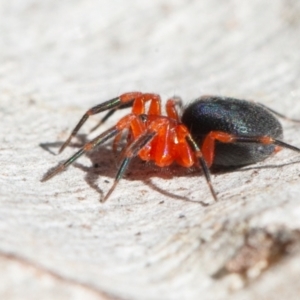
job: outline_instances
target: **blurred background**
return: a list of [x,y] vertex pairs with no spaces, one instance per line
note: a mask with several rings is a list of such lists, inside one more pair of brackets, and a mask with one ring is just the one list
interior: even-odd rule
[[298,98],[299,56],[297,50],[299,46],[300,7],[298,1],[286,0],[241,2],[237,1],[170,1],[92,1],[54,1],[14,0],[1,2],[1,85],[16,85],[32,94],[40,94],[47,103],[55,102],[59,98],[60,104],[68,105],[72,104],[86,107],[125,91],[138,90],[160,93],[167,97],[176,93],[190,100],[204,93],[212,93],[267,100],[280,98],[293,101]]

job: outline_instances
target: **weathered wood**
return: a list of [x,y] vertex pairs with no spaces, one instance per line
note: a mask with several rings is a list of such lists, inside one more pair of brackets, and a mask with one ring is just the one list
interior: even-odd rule
[[[54,155],[84,112],[91,106],[130,90],[160,93],[164,100],[173,94],[180,95],[187,102],[203,94],[217,94],[256,100],[291,117],[300,118],[299,51],[300,7],[298,1],[263,0],[245,1],[93,1],[89,0],[63,1],[9,0],[0,3],[0,118],[1,122],[0,139],[0,299],[229,299],[298,299],[300,268],[299,235],[300,223],[300,156],[290,151],[282,151],[264,162],[228,173],[214,173],[212,179],[220,201],[214,204],[203,176],[195,171],[176,167],[166,170],[138,161],[133,162],[129,171],[107,203],[102,204],[98,201],[108,190],[116,173],[118,161],[108,146],[81,158],[65,172],[45,183],[39,183],[45,173],[75,152],[83,141],[95,135],[84,136],[100,119],[94,115],[82,129],[79,138],[59,156]],[[300,147],[299,125],[284,121],[285,141]],[[124,111],[115,114],[100,130],[105,130],[123,115]]]

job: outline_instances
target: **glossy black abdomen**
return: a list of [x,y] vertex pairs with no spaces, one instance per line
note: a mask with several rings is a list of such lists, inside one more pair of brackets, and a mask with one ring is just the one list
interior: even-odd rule
[[[206,135],[212,131],[221,131],[238,136],[269,136],[273,138],[281,139],[283,134],[282,126],[272,113],[262,106],[258,104],[242,100],[232,98],[212,96],[204,96],[196,100],[185,108],[182,117],[182,123],[186,125],[199,146],[201,146]],[[215,155],[213,165],[218,166],[240,166],[255,163],[264,159],[274,152],[275,145],[264,145],[256,143],[243,143],[227,144],[216,142]]]

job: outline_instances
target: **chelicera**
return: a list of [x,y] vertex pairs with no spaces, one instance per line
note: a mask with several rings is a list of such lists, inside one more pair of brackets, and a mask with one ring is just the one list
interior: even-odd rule
[[[88,142],[75,154],[44,177],[42,181],[48,180],[65,169],[82,155],[107,141],[113,138],[113,145],[115,149],[124,133],[127,132],[127,142],[121,154],[122,162],[116,175],[114,183],[102,201],[106,201],[113,191],[126,170],[132,158],[137,156],[144,161],[153,161],[157,166],[165,167],[175,163],[188,168],[196,165],[202,170],[213,198],[217,201],[217,196],[211,181],[210,166],[237,167],[261,161],[282,148],[286,148],[300,153],[300,149],[282,141],[283,131],[281,125],[275,116],[286,117],[260,104],[243,100],[225,97],[211,96],[202,96],[183,109],[180,98],[174,97],[167,100],[165,109],[167,114],[162,116],[161,107],[161,99],[159,95],[151,93],[129,92],[107,101],[89,109],[82,117],[60,149],[60,153],[68,146],[71,140],[77,133],[89,116],[108,110],[99,125],[114,113],[117,109],[131,107],[131,112],[120,119],[115,125]],[[150,103],[146,108],[146,103]],[[179,108],[182,112],[178,113]]]

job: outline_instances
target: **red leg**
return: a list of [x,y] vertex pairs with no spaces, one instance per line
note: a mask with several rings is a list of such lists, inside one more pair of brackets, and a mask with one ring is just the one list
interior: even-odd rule
[[157,115],[157,116],[161,115],[161,99],[159,95],[153,94],[148,94],[151,95],[151,100],[148,112],[148,115]]
[[204,158],[209,168],[213,164],[215,147],[215,141],[217,140],[224,143],[231,143],[235,141],[235,137],[232,135],[223,132],[215,131],[211,131],[205,138],[203,144],[201,148]]
[[[111,115],[113,114],[113,111],[120,107],[126,107],[132,103],[133,107],[132,112],[136,114],[143,114],[145,111],[145,102],[155,99],[159,98],[160,100],[159,95],[146,93],[144,94],[140,92],[128,92],[130,93],[125,93],[117,97],[107,101],[89,109],[82,117],[78,123],[73,130],[70,136],[60,148],[59,153],[60,153],[67,147],[71,140],[77,133],[86,121],[91,115],[97,114],[106,110],[113,110],[104,117],[104,121]],[[158,110],[158,115],[160,112]]]
[[132,92],[123,94],[119,97],[121,103],[118,107],[110,109],[108,112],[101,120],[91,131],[93,131],[96,129],[108,119],[116,110],[126,108],[132,106],[132,113],[139,115],[145,113],[145,103],[150,100],[150,105],[148,113],[150,115],[161,115],[161,100],[160,96],[156,94],[146,93],[145,94],[138,92]]
[[120,105],[114,108],[110,109],[107,113],[100,121],[96,126],[91,129],[91,132],[95,130],[100,126],[112,115],[119,109],[129,108],[129,107],[133,106],[132,111],[133,113],[140,114],[145,113],[145,102],[152,100],[151,101],[150,106],[148,114],[160,115],[161,113],[161,100],[159,95],[153,94],[144,94],[140,92],[130,92],[128,93],[123,94],[119,97],[121,103]]
[[170,129],[170,125],[167,119],[162,119],[165,121],[162,125],[162,122],[158,122],[152,121],[156,123],[151,125],[153,125],[152,131],[156,132],[156,136],[151,144],[151,159],[153,159],[158,166],[163,167],[170,165],[174,160],[171,151],[171,141],[170,136],[171,134]]
[[[165,166],[169,165],[173,162],[173,158],[171,153],[170,126],[168,118],[162,118],[157,116],[151,115],[139,115],[134,122],[131,122],[131,131],[133,134],[133,140],[135,141],[141,135],[147,132],[154,132],[155,136],[150,143],[141,148],[138,154],[141,159],[145,161],[152,160],[159,166]],[[142,122],[142,129],[139,129],[139,126],[134,123]],[[137,130],[137,132],[134,131]]]
[[167,116],[179,122],[180,121],[179,118],[178,113],[176,109],[176,106],[182,106],[181,98],[177,97],[174,97],[170,99],[169,98],[166,104],[166,110]]
[[107,101],[89,109],[82,117],[78,123],[73,130],[71,134],[61,147],[59,151],[60,154],[66,147],[67,147],[71,140],[77,133],[84,123],[85,123],[89,116],[96,114],[97,114],[106,110],[109,110],[117,108],[123,104],[125,104],[131,102],[137,98],[138,97],[142,95],[142,93],[140,92],[130,92],[132,93],[127,93],[123,94],[120,96]]
[[151,101],[151,102],[148,114],[152,114],[157,115],[161,113],[160,110],[160,96],[156,94],[148,93],[144,93],[146,94],[141,94],[134,98],[134,101],[132,109],[132,113],[139,115],[145,113],[145,103],[149,101]]
[[[139,115],[131,114],[132,115],[129,119],[128,116],[123,117],[117,124],[118,129],[119,127],[124,129],[126,128],[130,129],[129,134],[130,140],[128,141],[128,145],[124,146],[124,151],[127,151],[128,147],[131,147],[131,144],[142,135],[147,131],[148,122],[144,123],[142,116],[145,116],[143,115]],[[140,151],[139,155],[141,159],[147,161],[151,159],[150,154],[151,146],[147,145]]]
[[212,165],[214,159],[215,143],[216,140],[225,143],[255,143],[259,144],[268,145],[272,144],[276,146],[275,151],[278,147],[285,148],[289,149],[293,151],[300,152],[300,149],[296,147],[281,141],[273,138],[269,136],[237,136],[218,131],[211,131],[206,137],[203,142],[202,149],[203,155],[209,167]]
[[173,134],[177,135],[173,137],[173,153],[172,153],[174,158],[179,165],[186,167],[191,167],[195,162],[195,157],[193,152],[188,144],[186,139],[189,134],[188,130],[187,129],[184,125],[181,124],[176,126],[175,133]]
[[118,110],[132,107],[133,103],[133,99],[131,102],[124,103],[117,107],[109,110],[102,118],[98,123],[98,124],[93,127],[90,131],[91,132],[95,131],[97,129],[103,124]]

